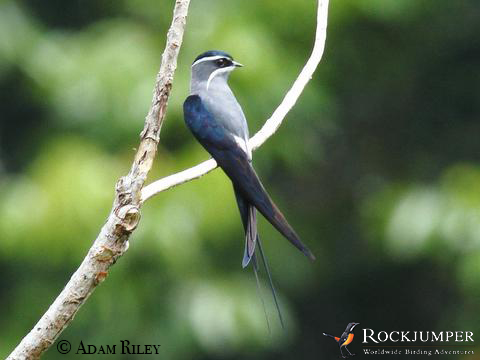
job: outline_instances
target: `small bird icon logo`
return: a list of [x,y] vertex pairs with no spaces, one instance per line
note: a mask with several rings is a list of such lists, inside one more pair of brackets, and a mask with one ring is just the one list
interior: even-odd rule
[[343,346],[347,352],[348,352],[349,356],[353,356],[356,354],[353,354],[348,350],[347,345],[348,345],[352,342],[354,337],[354,332],[353,334],[354,328],[360,323],[357,323],[353,322],[348,324],[344,332],[341,336],[342,337],[336,337],[332,335],[325,333],[322,335],[332,338],[336,341],[339,346],[341,355],[342,358],[346,358],[349,357],[343,354],[342,350]]

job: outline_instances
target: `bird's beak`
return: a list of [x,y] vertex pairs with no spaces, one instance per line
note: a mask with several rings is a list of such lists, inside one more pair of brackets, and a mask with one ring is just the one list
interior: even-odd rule
[[232,61],[233,65],[236,67],[242,67],[245,65],[242,65],[242,64],[235,61]]

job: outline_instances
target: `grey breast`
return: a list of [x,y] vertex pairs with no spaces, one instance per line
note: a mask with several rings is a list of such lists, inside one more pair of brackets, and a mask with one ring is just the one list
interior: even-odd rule
[[210,86],[209,90],[203,89],[198,93],[208,111],[214,116],[215,120],[231,133],[247,141],[249,137],[248,127],[245,116],[242,109],[231,90],[228,86]]

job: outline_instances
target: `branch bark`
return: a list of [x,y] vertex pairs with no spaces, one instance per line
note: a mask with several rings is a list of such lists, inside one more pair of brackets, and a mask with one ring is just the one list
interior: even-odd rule
[[119,179],[116,185],[116,194],[111,212],[107,220],[82,263],[53,303],[47,311],[9,356],[7,360],[30,359],[38,359],[55,341],[61,333],[70,323],[79,309],[85,302],[99,284],[107,277],[109,268],[128,250],[128,240],[131,233],[136,227],[140,219],[141,191],[153,163],[160,137],[160,132],[165,116],[166,108],[172,85],[173,77],[176,68],[178,54],[181,46],[190,0],[176,0],[174,8],[173,19],[167,35],[166,47],[163,53],[160,69],[157,75],[150,109],[146,118],[144,128],[140,136],[140,144],[131,168],[127,175]]
[[[282,123],[285,117],[295,104],[306,85],[311,78],[322,58],[325,46],[328,15],[328,0],[318,0],[316,33],[314,45],[310,57],[292,86],[284,98],[281,103],[259,131],[250,139],[250,149],[255,150],[258,148],[270,137],[274,134]],[[144,202],[155,195],[176,186],[195,179],[199,178],[213,170],[218,166],[214,159],[210,159],[193,167],[160,179],[144,187],[142,191],[141,202]]]

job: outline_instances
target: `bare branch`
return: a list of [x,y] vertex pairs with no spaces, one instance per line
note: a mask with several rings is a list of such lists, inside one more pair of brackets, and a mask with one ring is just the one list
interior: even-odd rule
[[175,4],[172,23],[168,32],[166,46],[162,58],[160,69],[157,75],[151,107],[146,118],[144,128],[141,134],[141,141],[129,174],[121,178],[116,184],[116,195],[111,213],[97,238],[80,266],[51,306],[34,327],[23,339],[9,356],[7,360],[30,359],[38,359],[44,351],[48,349],[73,319],[78,310],[85,302],[99,284],[107,277],[109,268],[128,250],[128,240],[131,233],[136,227],[140,219],[141,191],[153,163],[159,140],[161,127],[164,119],[178,55],[182,41],[190,0],[177,0]]
[[[281,103],[264,125],[250,140],[250,145],[253,151],[261,146],[265,141],[275,133],[283,121],[288,112],[292,109],[303,90],[313,74],[322,58],[325,46],[328,14],[328,0],[319,0],[318,2],[316,31],[314,47],[308,60],[298,77],[286,95]],[[150,184],[143,188],[141,200],[143,202],[157,194],[178,185],[201,177],[217,167],[216,161],[212,158],[193,167],[172,175],[160,179]]]

